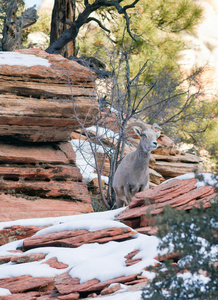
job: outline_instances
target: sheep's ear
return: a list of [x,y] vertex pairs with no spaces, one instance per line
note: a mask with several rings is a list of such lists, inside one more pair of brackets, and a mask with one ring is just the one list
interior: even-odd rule
[[134,127],[134,130],[136,134],[140,137],[141,136],[141,132],[138,128]]
[[162,131],[158,131],[156,134],[157,138],[160,136],[161,132]]

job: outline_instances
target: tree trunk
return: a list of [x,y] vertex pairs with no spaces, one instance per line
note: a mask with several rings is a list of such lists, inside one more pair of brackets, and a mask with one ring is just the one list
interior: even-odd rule
[[[50,38],[50,45],[52,45],[66,30],[70,28],[70,26],[66,24],[66,19],[71,20],[69,21],[75,22],[75,0],[55,0],[55,1],[52,14],[51,31]],[[61,54],[65,57],[76,56],[75,45],[75,40],[73,40],[63,47],[60,53]]]

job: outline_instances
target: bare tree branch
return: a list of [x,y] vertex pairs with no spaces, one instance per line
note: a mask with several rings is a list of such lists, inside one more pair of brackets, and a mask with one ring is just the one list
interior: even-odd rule
[[73,22],[70,20],[66,18],[64,22],[64,20],[61,20],[62,22],[70,26],[73,26]]
[[106,31],[110,33],[111,31],[104,26],[99,20],[93,17],[89,17],[88,19],[87,17],[86,23],[90,23],[88,22],[92,21],[96,22],[99,26],[101,28]]
[[12,0],[9,4],[8,6],[6,15],[4,23],[3,33],[2,44],[2,50],[5,51],[12,51],[16,49],[19,49],[21,44],[21,35],[22,29],[30,26],[36,22],[38,18],[37,12],[34,6],[24,11],[20,17],[17,17],[17,9],[18,11],[17,1]]

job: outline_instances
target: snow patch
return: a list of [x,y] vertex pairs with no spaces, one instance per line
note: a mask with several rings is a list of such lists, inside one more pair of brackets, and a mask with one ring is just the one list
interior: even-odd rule
[[17,65],[31,67],[31,66],[40,65],[47,67],[51,66],[50,65],[49,61],[46,59],[32,55],[23,54],[18,52],[0,52],[0,65]]
[[[22,240],[18,240],[8,243],[4,245],[0,246],[0,256],[4,256],[11,255],[11,253],[7,251],[13,251],[17,249],[22,247],[23,245],[23,238]],[[13,253],[13,255],[17,256],[18,255],[19,257],[19,254],[17,253]]]
[[11,293],[8,289],[2,288],[0,286],[0,296],[4,296],[11,295]]
[[[143,272],[144,267],[158,263],[153,257],[157,255],[157,251],[158,239],[155,237],[145,236],[139,233],[136,238],[133,238],[121,243],[112,241],[105,244],[97,244],[97,243],[90,245],[86,244],[74,250],[78,251],[77,255],[75,255],[75,259],[77,263],[75,267],[71,269],[70,273],[69,273],[72,278],[76,277],[80,278],[81,282],[85,282],[94,278],[96,278],[103,281],[118,277],[125,275],[126,276]],[[126,268],[125,261],[125,254],[126,255],[136,249],[140,249],[141,251],[137,257],[142,259],[140,262]]]
[[[83,177],[84,182],[90,182],[93,178],[97,178],[97,174],[94,173],[95,169],[95,161],[92,149],[97,152],[104,153],[104,150],[102,146],[96,145],[93,143],[90,144],[89,142],[80,140],[72,139],[70,141],[76,154],[76,164],[79,168]],[[101,176],[102,180],[103,180],[107,183],[109,178],[105,176]]]
[[19,277],[25,275],[29,275],[35,277],[53,277],[62,273],[63,273],[63,270],[66,271],[66,269],[59,270],[54,268],[52,268],[47,264],[40,263],[36,262],[28,262],[30,263],[18,264],[10,263],[4,264],[0,266],[0,278],[15,277]]
[[96,133],[97,133],[98,136],[106,138],[110,138],[118,140],[117,139],[119,138],[119,134],[107,128],[98,126],[99,127],[95,126],[90,126],[92,127],[85,128],[89,131],[92,131]]
[[[204,186],[208,185],[214,187],[218,187],[218,176],[215,175],[211,173],[199,173],[201,174],[197,174],[197,183],[194,185],[197,187]],[[178,179],[182,180],[187,179],[191,179],[196,177],[195,173],[186,173],[186,174],[175,177],[165,181],[162,183],[160,184],[163,184],[171,180]]]
[[[93,179],[99,177],[94,173],[96,169],[94,156],[92,151],[102,153],[108,152],[106,153],[108,153],[114,150],[107,147],[103,147],[87,141],[73,139],[70,141],[76,154],[76,163],[80,170],[82,175],[85,182],[89,182]],[[111,139],[118,140],[119,136],[119,134],[107,128],[98,126],[91,126],[85,129],[88,131],[92,131],[94,132],[101,138]],[[101,179],[104,180],[107,185],[108,182],[108,177],[106,176],[101,176]]]
[[74,221],[80,221],[81,225],[85,220],[96,220],[114,220],[122,211],[126,209],[125,207],[117,209],[101,212],[97,212],[85,214],[78,215],[64,216],[57,217],[39,218],[27,219],[23,219],[12,221],[0,222],[0,230],[1,230],[6,227],[10,227],[15,225],[28,226],[33,225],[31,226],[36,226],[41,227],[46,226],[57,225],[63,223]]
[[56,232],[75,230],[85,230],[83,229],[90,231],[90,232],[103,229],[115,227],[127,227],[126,225],[116,221],[108,220],[102,220],[96,219],[98,220],[84,220],[81,224],[81,220],[66,222],[62,224],[50,226],[50,227],[43,229],[37,232],[35,235],[39,235],[51,233]]

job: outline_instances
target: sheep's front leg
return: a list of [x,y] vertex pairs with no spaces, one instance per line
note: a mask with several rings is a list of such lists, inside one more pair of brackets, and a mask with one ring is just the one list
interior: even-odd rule
[[124,188],[124,194],[128,204],[132,201],[132,196],[133,198],[132,193],[132,189],[130,185],[126,185]]
[[120,198],[116,196],[116,207],[119,208],[124,206],[125,202]]

